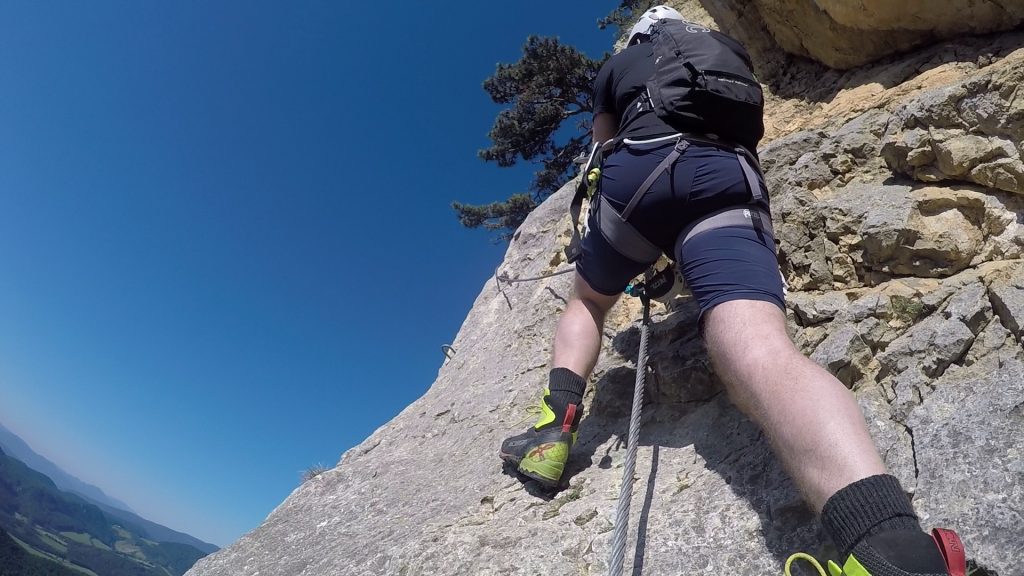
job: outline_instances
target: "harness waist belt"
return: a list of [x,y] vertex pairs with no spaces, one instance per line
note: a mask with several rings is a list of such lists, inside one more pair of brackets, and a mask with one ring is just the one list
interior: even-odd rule
[[[688,226],[680,235],[684,241],[703,231],[728,226],[748,226],[760,231],[767,231],[773,235],[770,214],[759,206],[765,201],[761,188],[763,180],[756,156],[744,147],[718,139],[710,135],[682,133],[658,138],[647,141],[623,140],[616,142],[627,146],[648,144],[675,140],[675,146],[638,188],[621,213],[616,210],[599,194],[590,208],[595,214],[599,231],[614,248],[624,256],[639,263],[653,263],[663,252],[641,234],[628,221],[633,210],[657,180],[665,173],[670,173],[674,164],[685,152],[691,142],[709,145],[735,153],[751,196],[749,204],[723,209]],[[566,251],[569,263],[573,263],[581,254],[581,238],[579,234],[577,224],[585,196],[586,172],[570,206],[573,234]],[[606,142],[602,146],[594,145],[588,166],[599,160],[610,142]]]

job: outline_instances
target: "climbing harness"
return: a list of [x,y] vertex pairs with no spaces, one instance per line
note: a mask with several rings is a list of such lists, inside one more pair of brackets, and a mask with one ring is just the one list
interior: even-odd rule
[[638,447],[641,414],[648,360],[648,343],[651,320],[650,313],[650,298],[646,289],[652,274],[646,274],[644,282],[627,286],[626,294],[640,298],[643,305],[643,317],[641,327],[641,334],[637,362],[636,377],[627,443],[627,452],[617,504],[614,531],[609,561],[611,576],[622,576],[636,459]]
[[[670,169],[692,143],[714,146],[735,153],[751,195],[749,204],[717,211],[697,220],[681,231],[679,238],[685,243],[700,232],[730,226],[749,226],[757,230],[773,233],[770,216],[760,205],[764,199],[761,187],[763,180],[756,156],[741,146],[718,139],[710,135],[679,133],[647,140],[617,139],[594,143],[583,165],[582,173],[569,209],[572,228],[570,241],[565,250],[566,260],[571,266],[582,256],[582,239],[589,232],[586,219],[581,233],[580,222],[584,200],[590,200],[589,211],[594,214],[598,230],[619,253],[636,262],[656,262],[662,254],[661,250],[641,235],[627,220],[641,200],[660,177]],[[620,214],[599,192],[602,163],[605,155],[621,146],[647,145],[675,141],[673,149],[640,186]],[[528,278],[512,278],[495,270],[494,279],[499,290],[506,297],[503,284],[534,281],[572,272],[574,267],[570,266],[560,270]],[[661,281],[656,281],[649,285],[652,290]],[[652,299],[659,299],[660,295],[651,295]],[[673,286],[668,283],[666,293]],[[667,275],[661,280],[672,279]]]
[[[634,209],[658,179],[671,168],[692,144],[712,146],[736,154],[751,198],[746,205],[730,207],[701,218],[682,231],[681,236],[684,242],[700,231],[730,226],[749,226],[760,232],[773,233],[770,216],[761,206],[765,200],[762,190],[763,180],[757,157],[744,147],[706,134],[679,133],[646,140],[616,139],[594,144],[586,166],[570,205],[570,217],[573,229],[570,241],[565,251],[567,261],[572,264],[582,256],[582,237],[589,231],[580,232],[579,222],[584,200],[588,198],[597,229],[618,252],[631,260],[641,263],[654,262],[662,255],[662,251],[643,236],[628,220]],[[600,165],[605,154],[621,147],[656,144],[675,142],[672,150],[645,179],[620,213],[599,193]]]

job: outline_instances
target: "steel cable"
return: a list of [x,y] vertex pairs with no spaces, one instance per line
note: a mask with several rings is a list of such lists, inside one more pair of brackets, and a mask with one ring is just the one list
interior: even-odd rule
[[504,274],[498,275],[496,272],[495,276],[496,280],[509,284],[515,283],[535,281],[573,272],[576,267],[570,267],[564,269],[538,276],[534,277],[520,278],[511,278]]
[[629,516],[640,428],[640,422],[648,358],[648,341],[650,320],[649,301],[644,295],[643,300],[644,305],[643,318],[637,364],[637,369],[630,423],[627,441],[627,452],[622,482],[618,499],[611,553],[609,558],[610,576],[622,576]]

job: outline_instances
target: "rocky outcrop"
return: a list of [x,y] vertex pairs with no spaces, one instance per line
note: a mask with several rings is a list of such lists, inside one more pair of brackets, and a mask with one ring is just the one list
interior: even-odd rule
[[793,54],[810,57],[833,68],[846,69],[861,65],[891,54],[903,52],[927,43],[959,36],[1009,30],[1024,22],[1024,6],[1020,2],[992,0],[956,0],[937,2],[926,0],[866,0],[855,2],[844,0],[755,0],[755,4],[772,35],[785,50]]
[[813,0],[815,4],[839,24],[857,29],[898,31],[903,30],[932,31],[943,36],[983,33],[995,30],[1007,30],[1024,21],[1024,4],[1011,0],[965,0],[936,3],[925,0],[913,0],[898,2],[887,0],[861,0],[854,2],[839,0]]
[[1021,159],[1021,144],[1024,139],[1024,99],[1018,95],[1019,86],[1024,82],[1024,49],[1020,49],[985,70],[951,86],[933,89],[902,105],[893,114],[883,138],[881,152],[886,162],[893,170],[923,182],[937,182],[945,180],[957,180],[1024,195],[1024,163]]
[[[887,465],[911,493],[925,525],[957,528],[970,556],[1003,576],[1021,574],[1024,539],[1024,251],[1019,170],[1022,129],[1020,106],[1021,35],[934,45],[901,60],[844,73],[797,66],[775,78],[769,115],[770,141],[760,151],[771,193],[781,269],[787,283],[790,330],[797,345],[854,391]],[[638,342],[639,303],[626,298],[612,311],[605,330],[605,346],[586,398],[586,413],[563,490],[547,495],[502,468],[495,453],[502,438],[527,426],[547,370],[553,326],[569,295],[572,277],[563,274],[534,282],[484,285],[430,391],[344,456],[337,467],[304,483],[256,529],[238,542],[196,564],[189,576],[516,574],[584,575],[605,573],[623,461]],[[758,430],[728,403],[709,364],[695,325],[697,309],[684,295],[654,310],[650,355],[653,371],[645,404],[626,567],[633,575],[690,573],[750,576],[778,573],[785,556],[800,549],[831,558],[835,553]],[[564,269],[561,251],[568,239],[568,186],[539,207],[515,235],[500,271],[524,279]],[[734,0],[685,3],[694,17],[739,26],[737,16],[723,16]],[[838,19],[848,17],[835,2],[819,1],[820,11]],[[763,66],[786,60],[764,43]],[[859,2],[866,9],[885,10],[881,2]]]
[[784,51],[789,54],[810,59],[833,69],[847,70],[949,39],[962,39],[968,35],[982,35],[1012,30],[1024,24],[1024,4],[1013,0],[954,0],[939,2],[927,0],[863,0],[856,2],[843,0],[668,0],[668,4],[680,11],[687,19],[721,29],[739,38],[762,65],[768,65],[766,72],[782,64],[773,52]]

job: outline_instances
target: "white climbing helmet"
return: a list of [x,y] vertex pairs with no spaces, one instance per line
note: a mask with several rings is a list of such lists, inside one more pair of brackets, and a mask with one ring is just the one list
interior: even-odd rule
[[685,20],[681,14],[673,8],[662,5],[651,8],[641,16],[639,20],[632,28],[627,42],[627,46],[632,45],[638,36],[645,36],[649,35],[653,26],[658,20],[665,19]]

